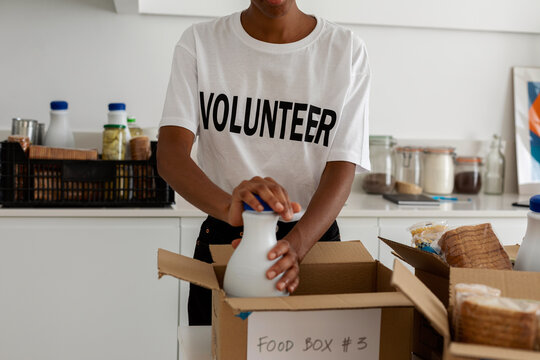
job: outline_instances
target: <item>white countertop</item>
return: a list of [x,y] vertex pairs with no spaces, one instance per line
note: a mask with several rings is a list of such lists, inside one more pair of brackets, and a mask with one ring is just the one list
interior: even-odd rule
[[[384,199],[379,195],[369,195],[364,193],[352,192],[340,214],[340,217],[460,217],[468,216],[483,217],[524,217],[528,209],[524,207],[516,207],[511,204],[515,202],[528,200],[528,195],[509,194],[497,195],[451,195],[458,197],[459,201],[444,202],[435,206],[420,206],[398,205]],[[159,208],[0,208],[0,217],[204,217],[205,214],[177,195],[177,203],[169,207]]]

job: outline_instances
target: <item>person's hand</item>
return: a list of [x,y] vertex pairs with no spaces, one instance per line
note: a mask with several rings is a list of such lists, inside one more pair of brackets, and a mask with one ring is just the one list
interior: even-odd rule
[[277,242],[276,246],[269,251],[268,256],[268,260],[274,260],[281,257],[266,273],[267,278],[271,280],[283,273],[282,276],[276,284],[276,288],[280,291],[288,290],[289,293],[293,293],[299,285],[299,265],[297,252],[285,238]]
[[228,214],[228,223],[233,226],[239,226],[243,224],[242,218],[243,206],[244,201],[256,211],[262,211],[263,207],[254,194],[259,195],[261,199],[267,203],[284,221],[288,221],[292,220],[293,214],[301,211],[301,207],[298,203],[290,201],[287,191],[273,179],[269,177],[264,178],[260,177],[252,177],[254,178],[242,182],[233,190],[231,202]]

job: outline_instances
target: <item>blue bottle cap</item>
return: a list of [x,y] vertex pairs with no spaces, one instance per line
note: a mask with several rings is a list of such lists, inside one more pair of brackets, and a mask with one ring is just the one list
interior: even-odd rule
[[126,105],[123,103],[110,103],[108,106],[109,111],[125,111],[126,109]]
[[[254,195],[264,208],[263,211],[269,211],[273,212],[273,209],[265,202],[261,199],[259,195],[255,194]],[[244,210],[252,211],[256,211],[251,206],[244,202],[244,206],[243,204]]]
[[530,198],[530,204],[529,206],[531,211],[536,212],[540,212],[540,195],[535,195]]
[[65,101],[52,101],[50,104],[50,109],[53,110],[67,110],[68,108],[68,103]]

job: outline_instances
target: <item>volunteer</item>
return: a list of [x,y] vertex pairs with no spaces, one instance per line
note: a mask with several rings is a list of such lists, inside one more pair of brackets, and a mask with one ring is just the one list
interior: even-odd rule
[[[269,279],[284,274],[275,287],[292,293],[299,285],[299,264],[317,240],[339,240],[339,231],[335,221],[349,194],[355,173],[369,169],[368,138],[368,101],[370,82],[370,71],[365,44],[349,30],[316,16],[308,15],[299,10],[295,0],[251,0],[249,7],[244,11],[188,27],[175,47],[172,68],[159,133],[157,157],[159,173],[182,197],[209,215],[202,225],[193,258],[212,263],[209,244],[238,242],[242,234],[242,203],[246,202],[255,209],[262,209],[254,194],[258,195],[282,217],[277,230],[278,244],[267,254],[270,260],[284,256],[266,272]],[[188,308],[190,325],[208,325],[211,321],[210,313],[211,301],[210,291],[191,285]],[[197,163],[189,156],[197,139]]]

